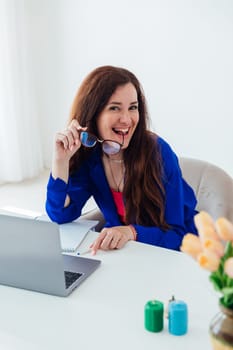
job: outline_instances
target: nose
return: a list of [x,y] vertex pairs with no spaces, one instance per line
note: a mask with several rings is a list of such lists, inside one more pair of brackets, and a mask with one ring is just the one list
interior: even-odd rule
[[122,113],[120,115],[120,122],[126,124],[128,124],[129,123],[131,119],[130,118],[129,112],[127,111],[122,111]]

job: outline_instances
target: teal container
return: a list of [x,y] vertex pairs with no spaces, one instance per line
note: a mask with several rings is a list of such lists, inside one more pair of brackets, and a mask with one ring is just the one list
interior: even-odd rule
[[182,301],[180,301],[174,300],[176,301],[172,301],[169,303],[168,312],[168,327],[169,333],[175,335],[180,336],[186,334],[188,330],[188,309],[186,303]]
[[162,302],[156,300],[152,300],[147,302],[144,309],[144,321],[145,329],[151,332],[159,332],[163,330],[163,323],[164,307]]

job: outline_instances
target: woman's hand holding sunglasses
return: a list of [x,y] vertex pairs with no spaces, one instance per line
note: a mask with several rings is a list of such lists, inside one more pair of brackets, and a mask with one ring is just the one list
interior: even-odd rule
[[55,137],[55,159],[58,160],[65,160],[69,161],[70,159],[80,147],[81,146],[80,137],[80,131],[84,131],[88,128],[80,126],[77,120],[73,119],[68,128],[61,132],[58,132]]

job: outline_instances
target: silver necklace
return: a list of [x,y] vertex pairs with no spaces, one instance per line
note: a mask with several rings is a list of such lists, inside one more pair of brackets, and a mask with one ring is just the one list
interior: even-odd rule
[[125,160],[121,159],[111,159],[109,156],[109,159],[108,157],[109,161],[117,163],[121,163]]
[[119,159],[115,159],[110,157],[110,156],[105,153],[103,154],[105,158],[106,157],[108,160],[109,161],[117,163],[121,163],[125,161],[124,160],[123,158]]
[[[122,176],[118,184],[117,184],[116,180],[114,176],[114,173],[112,169],[111,163],[109,159],[109,157],[106,158],[109,160],[109,166],[111,174],[112,179],[114,183],[115,187],[117,190],[117,192],[121,192],[120,189],[121,184],[124,178],[124,168],[122,165]],[[118,162],[121,163],[123,162]]]

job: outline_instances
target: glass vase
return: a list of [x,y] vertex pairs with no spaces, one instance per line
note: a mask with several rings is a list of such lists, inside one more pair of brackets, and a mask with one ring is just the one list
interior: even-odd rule
[[220,310],[218,314],[212,320],[209,328],[211,341],[213,350],[233,350],[233,309],[227,308],[222,305],[220,300],[219,306]]

